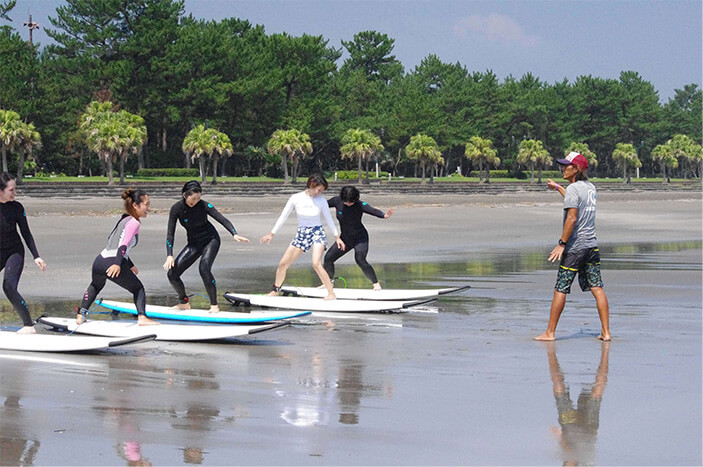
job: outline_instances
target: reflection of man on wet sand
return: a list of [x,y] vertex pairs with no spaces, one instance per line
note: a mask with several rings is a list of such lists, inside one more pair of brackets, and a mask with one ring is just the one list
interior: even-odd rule
[[564,456],[564,465],[592,465],[595,461],[595,449],[599,424],[600,405],[607,380],[609,343],[602,343],[600,364],[597,370],[594,383],[590,388],[586,387],[581,391],[575,409],[564,380],[564,376],[559,365],[553,343],[548,343],[548,359],[554,394],[558,412],[560,428],[552,427],[552,431],[559,439]]
[[40,442],[36,440],[26,439],[25,430],[21,428],[22,416],[22,408],[20,404],[20,397],[15,395],[9,395],[6,398],[0,411],[0,465],[34,465],[37,454],[40,446]]

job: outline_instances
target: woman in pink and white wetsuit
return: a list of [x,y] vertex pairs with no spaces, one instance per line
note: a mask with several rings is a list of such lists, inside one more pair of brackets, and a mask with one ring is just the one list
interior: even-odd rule
[[270,243],[276,233],[283,225],[293,210],[297,213],[298,227],[296,236],[286,250],[278,265],[272,290],[268,295],[278,295],[285,279],[287,270],[304,251],[312,250],[312,260],[313,268],[321,280],[328,292],[326,299],[335,299],[332,283],[322,264],[322,257],[326,247],[327,238],[322,224],[320,215],[324,216],[325,221],[335,236],[338,247],[343,250],[344,246],[331,216],[327,201],[321,194],[327,189],[328,183],[322,175],[314,175],[308,178],[306,190],[295,194],[290,197],[271,232],[260,238],[260,243]]
[[137,245],[140,223],[140,219],[146,217],[150,206],[150,200],[145,191],[129,188],[123,192],[125,213],[109,235],[106,247],[95,259],[92,268],[92,280],[84,295],[76,321],[79,325],[85,321],[87,311],[105,285],[108,279],[132,293],[138,313],[138,325],[160,324],[146,317],[145,311],[146,303],[145,291],[142,283],[137,277],[138,270],[129,257],[130,249]]

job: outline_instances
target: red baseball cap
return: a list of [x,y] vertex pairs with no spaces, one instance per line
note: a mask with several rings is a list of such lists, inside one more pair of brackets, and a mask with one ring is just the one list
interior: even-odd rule
[[579,153],[575,152],[570,152],[565,159],[557,159],[557,162],[562,165],[568,165],[572,164],[576,166],[582,170],[588,169],[588,161],[584,156]]

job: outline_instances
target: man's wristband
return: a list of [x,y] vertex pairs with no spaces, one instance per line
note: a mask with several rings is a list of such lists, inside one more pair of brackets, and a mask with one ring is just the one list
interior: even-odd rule
[[558,244],[558,245],[565,246],[566,244],[566,242],[565,242],[560,238],[559,237]]

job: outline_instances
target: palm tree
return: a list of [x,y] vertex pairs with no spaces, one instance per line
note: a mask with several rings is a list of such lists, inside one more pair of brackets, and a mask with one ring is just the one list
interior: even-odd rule
[[543,146],[542,142],[538,140],[523,140],[520,144],[516,161],[520,164],[530,166],[531,176],[530,182],[534,184],[534,174],[535,168],[538,168],[538,182],[541,183],[542,168],[546,166],[550,166],[553,162],[549,153]]
[[206,131],[203,124],[195,126],[185,137],[182,146],[183,151],[192,161],[199,160],[200,172],[202,182],[206,182],[206,175],[204,155],[208,153],[209,145],[207,139]]
[[233,153],[233,147],[229,137],[225,134],[214,129],[209,129],[206,131],[207,137],[214,143],[210,146],[212,150],[210,154],[213,159],[212,163],[213,173],[212,183],[213,185],[217,183],[217,170],[219,158],[221,156],[230,157]]
[[[676,134],[667,144],[670,146],[673,156],[686,162],[684,165],[684,178],[686,178],[688,173],[687,166],[693,167],[693,172],[695,172],[695,167],[699,164],[703,164],[703,151],[701,145],[695,143],[689,136],[681,134]],[[703,169],[701,173],[703,174]]]
[[358,183],[362,183],[362,161],[366,161],[366,177],[364,183],[369,184],[368,173],[368,161],[371,156],[378,152],[383,150],[383,146],[379,137],[375,135],[370,131],[356,128],[347,130],[341,141],[343,146],[340,149],[341,155],[343,159],[358,159]]
[[409,159],[416,160],[420,162],[422,170],[422,178],[421,183],[426,184],[426,167],[428,163],[435,165],[439,163],[443,163],[441,152],[435,140],[431,137],[421,133],[419,133],[411,137],[410,142],[405,149],[407,155]]
[[496,156],[497,151],[492,146],[492,141],[489,139],[484,139],[478,136],[473,136],[465,146],[465,157],[473,162],[478,162],[479,166],[479,182],[483,183],[483,172],[484,162],[486,165],[486,183],[489,183],[489,178],[490,174],[489,169],[489,165],[499,166],[501,160]]
[[652,150],[651,154],[653,161],[659,161],[662,171],[662,183],[667,183],[666,167],[677,168],[679,164],[678,160],[674,154],[669,141],[665,145],[658,145]]
[[628,169],[630,166],[635,167],[641,167],[642,164],[637,155],[637,153],[634,147],[631,143],[618,143],[612,154],[613,161],[618,165],[621,165],[623,169],[623,183],[628,183]]
[[7,155],[8,151],[13,151],[18,143],[17,133],[21,122],[19,114],[13,111],[0,109],[0,150],[2,154],[2,166],[3,172],[8,172]]
[[206,182],[206,163],[205,156],[212,157],[213,180],[211,184],[217,184],[217,167],[220,156],[229,157],[233,152],[233,148],[229,137],[215,129],[211,128],[205,129],[204,125],[196,125],[188,134],[185,138],[183,143],[182,148],[187,157],[191,157],[193,161],[197,158],[199,162],[202,183]]
[[293,173],[292,182],[297,183],[297,170],[299,162],[299,155],[307,155],[312,153],[312,145],[308,135],[295,129],[283,130],[278,129],[274,132],[267,144],[267,150],[272,154],[277,154],[281,156],[285,183],[289,183],[287,164],[289,158],[293,164]]
[[86,139],[86,143],[89,149],[97,154],[101,161],[106,164],[106,171],[108,175],[108,185],[114,185],[113,168],[114,153],[116,148],[114,135],[118,130],[114,121],[104,120],[99,123],[94,123],[87,135]]
[[31,159],[33,149],[41,147],[41,137],[32,123],[22,123],[21,121],[17,133],[17,147],[19,154],[16,182],[22,183],[25,161],[25,154],[28,154]]
[[137,115],[128,112],[124,110],[120,110],[113,118],[116,118],[116,127],[120,133],[115,135],[115,143],[120,162],[120,183],[124,184],[124,166],[127,159],[130,154],[137,154],[141,149],[147,140],[147,129],[143,118]]

